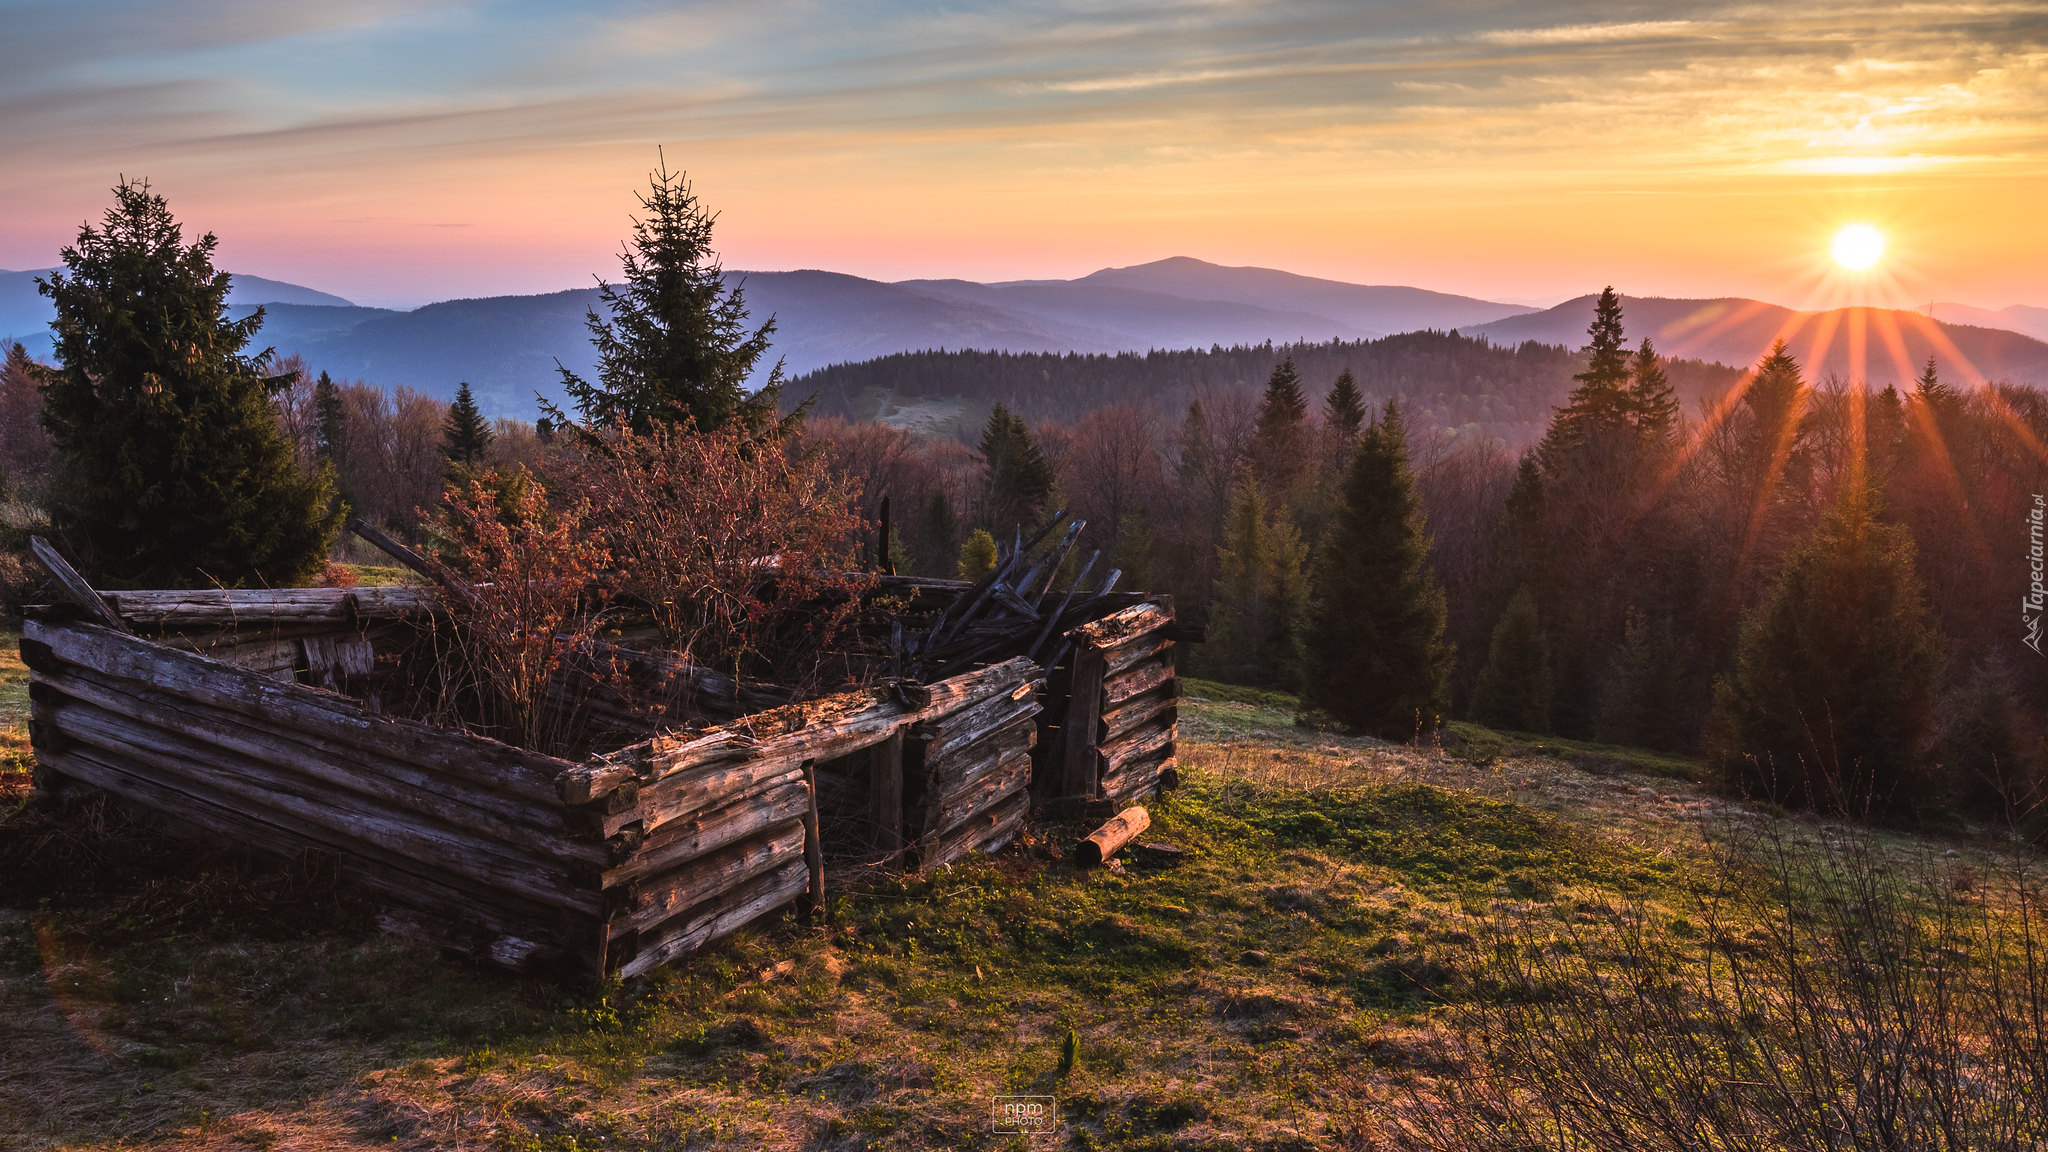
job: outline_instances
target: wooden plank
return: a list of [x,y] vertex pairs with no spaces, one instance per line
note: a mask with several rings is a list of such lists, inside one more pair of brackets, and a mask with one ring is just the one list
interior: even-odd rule
[[560,861],[602,866],[608,860],[602,844],[571,835],[560,811],[519,804],[474,788],[450,787],[427,770],[388,761],[350,749],[328,749],[293,741],[271,731],[247,725],[229,713],[188,704],[180,706],[148,697],[146,691],[120,691],[120,684],[82,674],[38,676],[31,695],[39,700],[54,692],[145,725],[199,741],[265,765],[280,778],[306,777],[405,810],[410,810],[523,851],[536,851]]
[[1154,633],[1131,641],[1119,647],[1102,653],[1106,666],[1105,679],[1117,676],[1145,662],[1163,656],[1170,661],[1174,644],[1161,633]]
[[819,825],[817,783],[815,761],[806,761],[803,765],[803,773],[808,795],[808,803],[803,818],[804,841],[802,850],[808,873],[808,884],[803,903],[807,914],[823,908],[825,893],[821,834]]
[[703,854],[752,835],[769,826],[800,818],[808,803],[808,790],[799,772],[793,772],[719,808],[667,824],[659,832],[646,837],[629,857],[602,873],[602,886],[609,888],[656,875]]
[[454,732],[412,720],[370,713],[354,700],[314,688],[281,682],[235,666],[79,622],[56,622],[31,619],[24,622],[22,652],[31,668],[53,668],[52,659],[145,685],[160,694],[221,708],[299,739],[313,738],[355,745],[401,762],[433,767],[438,774],[550,807],[559,805],[554,778],[576,765],[483,737]]
[[1163,598],[1156,598],[1121,610],[1076,628],[1069,633],[1076,641],[1104,652],[1123,647],[1136,638],[1146,636],[1170,624],[1174,617],[1170,604],[1162,603]]
[[920,853],[919,868],[928,869],[957,860],[971,851],[994,852],[1021,828],[1030,811],[1029,795],[1019,791],[992,808],[975,814],[932,838]]
[[62,556],[49,542],[39,535],[31,535],[30,540],[31,552],[56,581],[62,590],[91,617],[102,625],[119,632],[132,632],[131,628],[85,579]]
[[623,964],[618,974],[623,978],[634,977],[682,957],[796,899],[808,887],[809,877],[805,862],[797,858],[768,871],[681,917]]
[[1107,800],[1123,802],[1147,792],[1156,786],[1164,787],[1175,768],[1174,749],[1169,745],[1149,756],[1127,762],[1113,775],[1105,778],[1100,788],[1100,797]]
[[1116,774],[1127,764],[1154,755],[1162,749],[1171,748],[1175,741],[1176,729],[1172,723],[1155,723],[1133,731],[1113,742],[1099,746],[1097,751],[1099,770],[1098,781]]
[[1118,707],[1104,713],[1097,723],[1096,737],[1099,745],[1110,744],[1143,726],[1158,721],[1170,726],[1176,723],[1178,698],[1175,683],[1171,681],[1148,694],[1128,700]]
[[284,625],[343,625],[427,616],[442,611],[445,601],[437,589],[418,584],[378,587],[265,589],[138,590],[113,593],[109,597],[122,618],[138,626],[163,629],[202,627],[260,627]]
[[1073,658],[1071,687],[1066,716],[1062,719],[1061,726],[1065,745],[1059,790],[1060,796],[1094,796],[1096,788],[1095,728],[1099,715],[1101,691],[1105,673],[1105,662],[1091,647],[1076,647]]
[[872,747],[869,754],[869,782],[870,820],[874,830],[874,846],[882,852],[894,852],[903,848],[903,774],[905,729],[899,726],[890,738]]
[[992,770],[979,774],[971,783],[950,791],[937,801],[928,803],[929,818],[927,828],[950,829],[974,814],[995,807],[1011,794],[1028,789],[1031,775],[1031,760],[1027,748],[1012,751],[995,761]]
[[91,747],[118,751],[129,760],[158,773],[196,782],[249,807],[289,815],[300,823],[329,830],[337,847],[366,846],[574,912],[594,915],[598,909],[596,885],[584,886],[565,864],[517,851],[423,817],[317,784],[305,777],[281,778],[267,766],[197,740],[137,722],[67,697],[50,710],[48,722],[60,733]]
[[762,833],[692,860],[680,867],[635,885],[621,914],[614,916],[607,928],[608,937],[614,941],[629,933],[655,932],[669,920],[726,893],[750,879],[805,854],[806,832],[802,819],[781,823]]
[[1103,698],[1103,705],[1106,710],[1116,708],[1132,698],[1157,689],[1162,685],[1175,682],[1175,668],[1172,652],[1156,654],[1152,659],[1138,663],[1105,680]]
[[428,559],[419,553],[386,535],[359,518],[352,517],[346,522],[349,530],[449,592],[458,604],[471,607],[475,603],[473,594],[468,586],[445,567]]
[[921,833],[940,827],[928,814],[950,804],[953,797],[977,786],[984,777],[1015,756],[1029,754],[1037,742],[1037,725],[1026,722],[992,733],[974,746],[957,751],[944,762],[936,764],[926,761],[918,811],[918,827]]
[[972,723],[950,724],[941,729],[922,724],[917,726],[914,734],[920,737],[930,736],[925,751],[927,760],[943,760],[983,740],[992,732],[1010,729],[1039,715],[1045,709],[1036,699],[1036,681],[1017,688],[1017,696],[1003,696],[975,709]]

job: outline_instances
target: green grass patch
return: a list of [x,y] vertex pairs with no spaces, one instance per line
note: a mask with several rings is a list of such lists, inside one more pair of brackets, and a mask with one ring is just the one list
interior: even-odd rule
[[1299,698],[1292,694],[1273,690],[1255,688],[1193,678],[1182,678],[1181,683],[1186,696],[1207,701],[1248,704],[1258,708],[1288,713],[1298,712],[1300,708]]
[[1704,762],[1698,758],[1631,747],[1618,746],[1546,735],[1500,732],[1467,722],[1454,722],[1446,727],[1455,740],[1445,742],[1457,755],[1478,761],[1507,760],[1532,756],[1549,756],[1600,774],[1630,772],[1692,782],[1704,780]]

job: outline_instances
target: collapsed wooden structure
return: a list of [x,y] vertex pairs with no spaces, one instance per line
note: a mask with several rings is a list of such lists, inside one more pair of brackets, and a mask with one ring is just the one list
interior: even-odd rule
[[[682,956],[798,899],[822,900],[825,855],[924,869],[1008,843],[1037,803],[1112,809],[1174,781],[1176,627],[1170,599],[1094,594],[1089,619],[1069,619],[1074,595],[1043,613],[1026,604],[1036,650],[1059,638],[1057,658],[979,648],[974,665],[930,681],[888,677],[858,691],[787,703],[778,691],[692,670],[694,722],[646,732],[620,749],[576,763],[394,714],[381,707],[445,613],[442,592],[429,587],[96,593],[64,569],[73,602],[29,610],[21,650],[31,672],[32,740],[46,787],[92,786],[172,829],[285,854],[322,848],[359,881],[453,929],[446,942],[502,964],[634,976]],[[968,616],[980,585],[928,580],[883,585]],[[631,711],[619,709],[609,721],[631,726]]]

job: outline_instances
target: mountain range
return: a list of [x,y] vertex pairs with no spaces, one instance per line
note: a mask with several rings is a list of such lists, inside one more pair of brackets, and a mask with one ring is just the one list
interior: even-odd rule
[[[1623,297],[1623,319],[1631,344],[1649,336],[1663,355],[1746,367],[1754,364],[1781,338],[1811,381],[1833,375],[1879,385],[1911,383],[1932,356],[1944,378],[1969,385],[1983,382],[2048,383],[2048,343],[2020,332],[1980,322],[2004,314],[1972,309],[1970,324],[1934,319],[1921,312],[1863,307],[1800,311],[1745,298],[1687,299]],[[1465,328],[1463,334],[1484,337],[1497,344],[1514,345],[1528,340],[1574,347],[1584,344],[1596,301],[1589,294],[1544,310]],[[2030,312],[2048,317],[2048,309],[2007,309],[2022,322]]]
[[[1014,352],[1095,353],[1363,340],[1406,331],[1454,329],[1511,346],[1529,340],[1575,348],[1584,343],[1591,296],[1543,310],[1408,287],[1359,285],[1260,268],[1229,267],[1179,257],[1065,280],[883,282],[829,271],[728,272],[728,281],[742,286],[755,320],[776,317],[773,352],[792,376],[832,365],[927,349],[975,349]],[[259,342],[339,376],[451,396],[458,381],[469,381],[487,413],[530,418],[537,413],[536,394],[559,395],[559,365],[588,376],[595,364],[583,317],[597,302],[596,288],[438,302],[408,311],[359,307],[340,297],[276,280],[237,274],[229,303],[237,316],[263,305],[267,318]],[[1868,334],[1862,364],[1870,380],[1896,376],[1896,364],[1919,365],[1930,354],[1955,363],[1960,377],[2048,381],[2048,346],[2015,328],[2048,338],[2048,309],[2017,307],[1995,313],[1956,305],[1934,305],[1938,323],[1919,313],[1869,310],[1860,316],[1800,313],[1758,301],[1625,299],[1630,336],[1651,335],[1665,353],[1746,366],[1780,333],[1789,333],[1795,354],[1821,353],[1817,371],[1851,372],[1855,363],[1846,334],[1861,326]],[[36,272],[0,272],[0,337],[21,338],[33,354],[48,356],[50,303],[35,292]],[[1812,338],[1834,332],[1825,347]]]

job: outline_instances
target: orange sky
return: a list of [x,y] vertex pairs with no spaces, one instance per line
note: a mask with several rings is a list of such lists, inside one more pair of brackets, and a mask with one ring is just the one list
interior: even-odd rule
[[[657,144],[723,215],[718,240],[731,268],[820,267],[889,279],[1063,277],[1180,254],[1372,283],[1404,283],[1501,299],[1554,300],[1613,284],[1634,295],[1751,295],[1791,304],[2048,303],[2048,4],[1867,4],[1279,3],[1107,0],[985,5],[817,0],[567,6],[394,0],[343,6],[292,1],[1,3],[9,30],[0,58],[0,268],[47,266],[120,175],[148,176],[189,224],[221,234],[224,265],[383,304],[572,287],[608,271]],[[1876,223],[1892,240],[1883,275],[1850,281],[1828,275],[1828,239],[1847,220]]]

